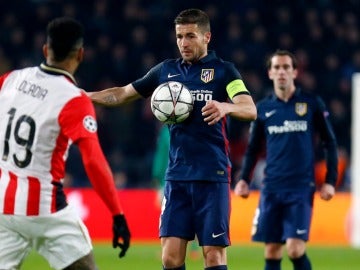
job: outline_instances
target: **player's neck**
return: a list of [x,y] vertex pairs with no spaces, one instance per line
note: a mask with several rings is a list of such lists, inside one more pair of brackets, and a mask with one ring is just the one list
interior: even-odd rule
[[79,65],[72,60],[65,60],[60,62],[54,61],[50,59],[47,59],[46,62],[47,65],[52,67],[66,71],[72,75],[74,75],[75,72],[78,66]]
[[294,85],[293,87],[284,89],[280,89],[280,88],[275,89],[275,93],[277,97],[281,100],[285,101],[286,102],[292,97],[295,92],[296,89]]

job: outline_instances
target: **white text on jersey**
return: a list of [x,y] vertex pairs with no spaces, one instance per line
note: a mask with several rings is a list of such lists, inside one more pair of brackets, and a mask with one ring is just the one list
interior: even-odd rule
[[190,90],[190,91],[192,95],[194,100],[197,101],[207,101],[212,100],[212,95],[213,91],[207,90],[203,90],[204,89],[200,90]]
[[282,126],[269,126],[268,128],[268,132],[271,134],[285,133],[292,132],[303,132],[307,131],[307,121],[291,121],[285,120]]

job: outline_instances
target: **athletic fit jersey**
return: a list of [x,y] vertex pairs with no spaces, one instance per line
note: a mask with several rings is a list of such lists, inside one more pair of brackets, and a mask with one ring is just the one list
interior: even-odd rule
[[287,103],[279,99],[274,94],[260,101],[257,105],[258,117],[251,125],[249,143],[243,162],[242,171],[240,178],[250,182],[250,174],[254,167],[256,162],[257,155],[261,150],[261,146],[266,142],[266,160],[265,177],[263,181],[263,190],[271,191],[292,190],[298,190],[302,188],[312,188],[315,186],[314,173],[314,141],[315,131],[319,134],[324,147],[327,152],[327,171],[326,182],[335,185],[337,174],[337,156],[336,141],[334,133],[328,118],[328,113],[323,102],[319,97],[305,93],[298,89]]
[[[134,82],[133,85],[137,92],[144,97],[149,97],[159,84],[169,81],[176,81],[182,83],[188,87],[194,98],[194,107],[189,117],[182,123],[169,125],[170,133],[170,142],[169,165],[164,179],[177,181],[198,180],[225,182],[230,182],[230,176],[231,164],[229,158],[229,146],[226,127],[227,125],[226,117],[211,127],[204,120],[201,110],[208,100],[215,100],[221,102],[226,102],[231,97],[238,94],[249,94],[249,93],[242,81],[239,73],[233,65],[218,58],[214,52],[209,52],[208,55],[197,62],[191,65],[185,63],[180,59],[168,59],[154,67],[142,78]],[[236,79],[240,87],[235,87],[235,93],[231,86]]]
[[66,203],[61,183],[65,173],[65,162],[70,144],[82,138],[97,139],[97,126],[93,106],[90,100],[83,91],[76,86],[73,76],[65,71],[41,64],[41,66],[12,71],[0,77],[0,198],[0,213],[20,215],[46,215],[57,211],[65,207]]

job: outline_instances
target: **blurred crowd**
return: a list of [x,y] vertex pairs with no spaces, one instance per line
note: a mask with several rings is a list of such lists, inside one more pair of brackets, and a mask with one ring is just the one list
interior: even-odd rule
[[[341,160],[340,188],[346,191],[349,187],[349,157],[351,153],[351,75],[360,71],[360,5],[358,0],[327,0],[305,1],[249,0],[235,1],[201,0],[195,1],[141,0],[13,0],[0,2],[0,74],[12,69],[39,64],[43,61],[42,48],[45,38],[44,30],[48,21],[57,16],[71,16],[81,21],[85,27],[85,58],[76,75],[79,85],[87,91],[97,90],[116,85],[124,85],[145,74],[152,66],[165,59],[179,57],[175,41],[173,18],[183,9],[194,7],[203,9],[210,15],[212,26],[212,39],[210,46],[221,58],[234,62],[241,73],[246,84],[256,101],[272,91],[265,67],[265,60],[268,54],[279,48],[290,50],[296,55],[299,62],[299,75],[297,82],[303,89],[320,94],[327,104],[338,141]],[[148,100],[141,100],[132,104],[116,108],[96,107],[98,119],[100,141],[115,175],[115,180],[119,188],[145,188],[154,186],[151,177],[151,165],[159,126],[159,122],[152,115]],[[247,143],[248,123],[230,121],[230,135],[234,167],[238,170]],[[77,149],[72,147],[67,166],[67,184],[73,186],[89,186]],[[318,153],[319,162],[317,174],[321,175],[321,162],[323,153]],[[261,178],[261,167],[253,175]]]

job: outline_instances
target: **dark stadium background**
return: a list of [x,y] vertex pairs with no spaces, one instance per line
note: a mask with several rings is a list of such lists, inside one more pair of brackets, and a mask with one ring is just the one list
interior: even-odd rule
[[[271,91],[271,85],[264,68],[264,62],[267,55],[278,48],[287,49],[295,53],[299,61],[299,76],[297,82],[304,90],[316,92],[323,97],[329,109],[339,145],[339,152],[345,168],[341,170],[340,190],[349,190],[348,159],[350,155],[351,105],[351,77],[353,73],[360,72],[360,5],[358,0],[332,1],[328,0],[308,1],[264,1],[257,0],[229,1],[209,0],[205,1],[129,0],[72,1],[68,0],[13,0],[0,2],[0,74],[12,69],[39,64],[42,60],[41,48],[44,41],[44,29],[49,20],[57,16],[71,16],[77,18],[84,24],[86,32],[86,50],[85,59],[76,75],[79,85],[87,91],[98,90],[110,86],[126,84],[145,74],[150,67],[166,58],[178,57],[173,28],[173,19],[179,11],[186,8],[195,7],[203,9],[210,15],[212,26],[212,39],[209,49],[214,49],[223,59],[233,61],[240,71],[247,86],[256,101]],[[153,116],[146,100],[142,100],[129,105],[110,109],[96,106],[99,126],[99,136],[104,150],[114,172],[118,188],[144,188],[156,186],[151,177],[151,165],[159,123]],[[241,160],[247,138],[248,124],[231,121],[230,133],[233,161],[236,169]],[[89,186],[77,149],[72,147],[67,166],[67,185],[74,187]],[[323,153],[318,153],[319,163]]]

